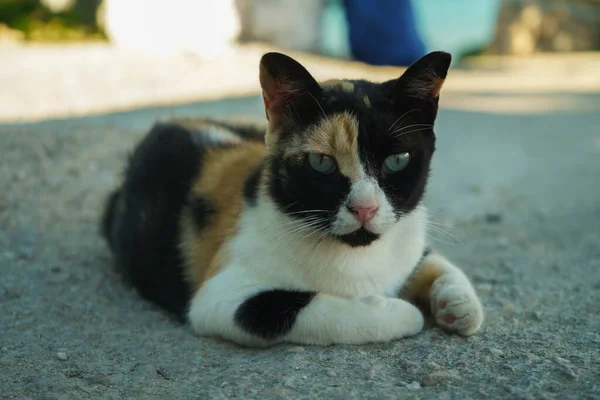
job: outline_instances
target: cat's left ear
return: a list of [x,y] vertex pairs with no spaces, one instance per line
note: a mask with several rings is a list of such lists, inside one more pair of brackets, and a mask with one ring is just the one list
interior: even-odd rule
[[437,101],[451,63],[451,56],[448,52],[436,51],[426,55],[409,66],[405,72],[396,82],[392,91],[392,96],[395,97],[399,96],[412,98],[420,100],[430,100]]
[[259,75],[267,120],[269,121],[269,132],[275,132],[280,128],[285,119],[293,116],[294,108],[298,106],[311,95],[316,98],[320,95],[322,90],[317,82],[303,66],[295,60],[290,57],[280,53],[273,52],[263,55],[260,62],[260,73]]

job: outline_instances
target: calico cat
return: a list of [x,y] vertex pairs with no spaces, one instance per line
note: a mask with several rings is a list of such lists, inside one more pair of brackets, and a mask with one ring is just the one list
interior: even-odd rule
[[114,256],[117,267],[142,296],[187,321],[198,334],[217,336],[248,346],[265,346],[283,342],[324,345],[337,343],[354,344],[387,341],[419,333],[423,326],[423,313],[413,304],[424,303],[442,328],[464,335],[474,334],[483,321],[482,307],[469,280],[454,264],[426,248],[426,210],[422,203],[435,143],[433,128],[437,112],[439,94],[451,61],[449,53],[433,52],[412,64],[400,78],[381,83],[341,80],[318,83],[302,65],[284,54],[268,53],[261,58],[259,74],[267,121],[266,131],[209,120],[190,120],[156,124],[135,149],[129,161],[122,186],[109,197],[101,228]]

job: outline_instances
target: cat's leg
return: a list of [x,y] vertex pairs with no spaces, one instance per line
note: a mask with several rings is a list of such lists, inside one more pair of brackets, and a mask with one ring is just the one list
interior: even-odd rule
[[238,269],[228,269],[207,281],[197,292],[191,302],[188,318],[196,332],[203,335],[216,335],[245,345],[256,346],[266,346],[282,342],[326,345],[338,343],[349,344],[357,344],[386,341],[416,334],[423,328],[423,316],[415,306],[401,299],[379,296],[351,299],[267,285],[244,278],[244,273]]
[[404,286],[401,292],[401,298],[428,305],[438,325],[446,329],[466,336],[471,335],[478,331],[483,321],[483,312],[481,304],[471,283],[462,271],[441,255],[434,253],[426,252],[422,260]]

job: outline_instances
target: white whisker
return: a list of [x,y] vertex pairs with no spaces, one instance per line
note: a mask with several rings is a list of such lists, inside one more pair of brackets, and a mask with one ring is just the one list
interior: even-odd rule
[[432,127],[435,125],[431,124],[412,124],[410,125],[404,126],[393,131],[392,134],[398,132],[404,131],[404,130],[415,127]]
[[397,123],[401,123],[402,118],[406,116],[412,112],[417,110],[418,109],[413,109],[408,111],[402,115],[392,124],[388,130],[388,132],[392,131],[392,130],[396,125]]

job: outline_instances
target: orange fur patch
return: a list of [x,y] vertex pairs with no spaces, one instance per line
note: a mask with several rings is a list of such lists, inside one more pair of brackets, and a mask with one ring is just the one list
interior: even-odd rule
[[207,200],[214,210],[205,229],[199,232],[195,226],[193,218],[188,209],[182,216],[181,224],[182,232],[182,241],[181,246],[187,257],[187,267],[186,276],[191,284],[198,288],[207,280],[214,276],[224,265],[229,257],[223,247],[226,240],[236,233],[236,226],[244,205],[243,190],[245,182],[248,178],[264,160],[266,151],[265,146],[260,143],[247,142],[231,148],[216,148],[208,150],[204,157],[202,169],[191,191],[191,196],[198,196]]
[[435,97],[439,96],[441,90],[445,80],[443,78],[439,78],[435,80],[432,91],[432,96]]
[[434,255],[430,253],[415,270],[403,287],[400,294],[400,297],[426,306],[428,301],[431,288],[436,279],[443,275],[445,271],[444,267],[439,262],[435,262],[436,260]]

